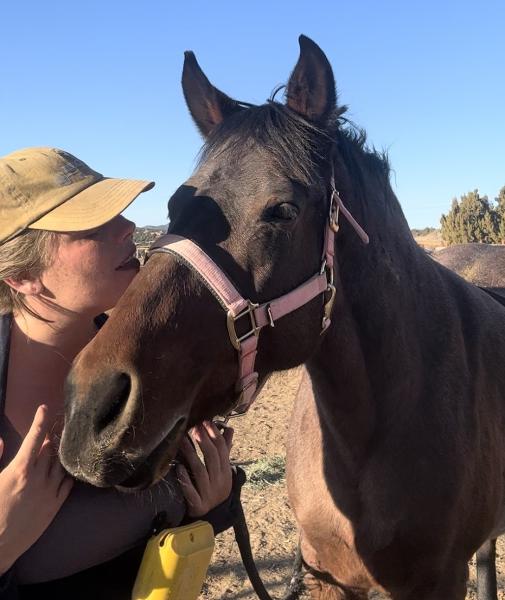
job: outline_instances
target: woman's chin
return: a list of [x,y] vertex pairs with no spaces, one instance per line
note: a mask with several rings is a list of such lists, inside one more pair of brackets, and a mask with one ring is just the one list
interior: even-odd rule
[[115,273],[114,283],[115,285],[110,297],[107,308],[102,311],[105,312],[114,308],[119,301],[122,296],[126,291],[138,273],[138,270],[131,269],[126,271],[119,271]]

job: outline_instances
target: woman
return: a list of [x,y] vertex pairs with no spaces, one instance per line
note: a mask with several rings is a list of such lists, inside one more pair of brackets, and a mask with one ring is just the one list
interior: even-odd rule
[[[12,153],[0,160],[0,570],[1,578],[0,597],[30,597],[30,589],[39,595],[41,582],[59,580],[67,583],[51,590],[52,598],[66,595],[99,598],[96,588],[84,589],[93,578],[93,567],[100,565],[104,579],[103,565],[113,565],[115,558],[134,548],[132,565],[136,565],[155,516],[165,512],[167,525],[176,526],[184,519],[207,518],[218,530],[230,525],[232,476],[229,460],[232,431],[227,429],[222,436],[211,422],[195,427],[192,438],[200,447],[206,462],[203,466],[189,440],[184,440],[181,450],[192,475],[182,466],[178,466],[179,489],[171,475],[150,490],[135,494],[122,494],[112,489],[97,489],[71,479],[58,462],[57,447],[63,424],[64,382],[74,357],[93,337],[106,318],[103,313],[114,306],[140,268],[132,237],[136,225],[119,214],[142,192],[152,189],[154,182],[105,178],[69,153],[49,148],[32,148]],[[136,569],[129,568],[127,590]],[[117,580],[110,589],[119,590]]]

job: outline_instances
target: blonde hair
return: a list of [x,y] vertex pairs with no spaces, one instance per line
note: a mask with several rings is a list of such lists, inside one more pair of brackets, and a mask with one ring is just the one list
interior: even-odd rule
[[32,309],[27,304],[24,294],[15,290],[6,283],[4,279],[11,278],[19,280],[38,277],[52,262],[56,246],[57,234],[51,231],[39,230],[26,230],[15,238],[0,245],[0,315],[21,311],[25,311],[38,319],[45,320]]

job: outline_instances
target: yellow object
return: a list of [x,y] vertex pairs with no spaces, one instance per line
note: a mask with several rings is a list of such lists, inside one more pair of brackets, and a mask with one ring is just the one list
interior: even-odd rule
[[212,527],[208,522],[198,521],[190,525],[164,530],[148,541],[132,592],[132,600],[196,600],[201,592],[214,547],[214,535]]

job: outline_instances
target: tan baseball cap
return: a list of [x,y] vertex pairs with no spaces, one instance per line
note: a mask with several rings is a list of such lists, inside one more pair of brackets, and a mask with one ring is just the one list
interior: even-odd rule
[[11,239],[26,229],[41,229],[53,231],[82,231],[95,228],[109,221],[120,213],[141,193],[150,189],[155,185],[153,181],[107,178],[92,169],[76,157],[62,150],[51,148],[40,147],[23,149],[0,158],[0,244]]

